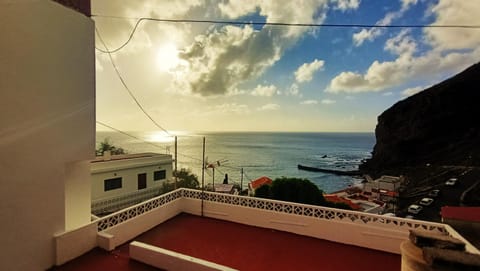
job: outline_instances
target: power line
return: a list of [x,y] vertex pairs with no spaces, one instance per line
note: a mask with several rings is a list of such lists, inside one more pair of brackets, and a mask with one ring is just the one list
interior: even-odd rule
[[96,47],[97,50],[104,53],[114,53],[125,47],[131,40],[139,25],[143,21],[149,21],[173,23],[201,23],[218,24],[241,25],[281,26],[296,27],[319,27],[342,28],[451,28],[458,29],[456,28],[473,29],[480,29],[480,25],[436,25],[414,24],[392,24],[388,25],[366,24],[347,24],[325,23],[298,23],[276,22],[239,21],[219,20],[210,20],[188,19],[170,19],[147,17],[142,17],[138,18],[93,14],[90,16],[94,17],[116,19],[124,19],[137,20],[134,27],[126,41],[116,49],[110,50],[105,46],[106,51]]
[[[96,123],[103,126],[122,134],[140,141],[147,144],[163,149],[165,147],[150,142],[142,139],[140,138],[123,131],[120,130],[104,123],[99,121],[96,121]],[[200,161],[201,163],[201,159],[195,157],[180,153],[177,152],[178,155],[183,156],[190,159]]]
[[144,140],[130,134],[115,128],[111,126],[97,120],[96,123],[108,128],[122,134],[135,139],[151,145],[156,147],[161,148],[163,149],[164,147]]
[[[95,26],[95,31],[97,34],[101,42],[105,48],[108,55],[111,63],[114,68],[115,71],[122,84],[132,98],[143,113],[160,129],[164,131],[167,135],[172,136],[168,131],[157,123],[147,112],[143,107],[135,96],[129,88],[125,82],[118,69],[111,55],[111,53],[103,40],[97,28]],[[132,34],[133,36],[133,31]]]

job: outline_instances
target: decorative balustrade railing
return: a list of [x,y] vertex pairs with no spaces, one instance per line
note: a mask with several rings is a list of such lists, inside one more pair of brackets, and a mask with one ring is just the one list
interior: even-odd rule
[[141,202],[148,199],[156,197],[160,194],[161,188],[159,187],[155,187],[153,188],[147,189],[140,191],[135,191],[118,197],[114,197],[106,199],[102,199],[93,201],[91,205],[92,213],[96,215],[110,212],[114,212]]
[[443,233],[447,232],[445,228],[442,224],[429,222],[425,221],[409,220],[401,218],[391,217],[352,211],[316,206],[280,201],[265,199],[251,197],[217,193],[211,192],[203,192],[198,190],[186,189],[182,189],[182,193],[183,197],[208,201],[245,207],[266,210],[274,212],[284,213],[327,220],[334,220],[344,222],[364,224],[372,226],[383,226],[387,225],[391,227],[396,227],[403,230],[414,229],[421,229],[429,231],[433,231]]
[[316,206],[294,203],[250,197],[210,192],[204,192],[197,190],[182,188],[125,209],[105,217],[98,220],[98,231],[102,231],[154,209],[159,208],[168,203],[183,198],[187,198],[232,205],[269,211],[316,218],[324,220],[330,220],[348,223],[356,223],[364,225],[383,227],[385,226],[397,228],[400,230],[419,229],[443,233],[447,233],[446,228],[442,224],[423,221],[411,220],[400,218],[377,215],[359,212]]
[[136,217],[137,216],[145,213],[154,209],[159,208],[168,203],[181,198],[183,193],[182,189],[177,189],[177,190],[161,195],[157,197],[138,204],[127,208],[107,216],[103,217],[98,220],[98,231],[102,231],[121,223]]

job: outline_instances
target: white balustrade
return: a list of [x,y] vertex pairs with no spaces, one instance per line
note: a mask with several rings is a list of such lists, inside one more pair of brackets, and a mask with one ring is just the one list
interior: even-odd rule
[[[282,230],[328,240],[392,252],[399,253],[400,246],[396,244],[407,238],[410,229],[419,229],[436,233],[445,233],[461,239],[467,243],[467,247],[473,247],[448,225],[424,221],[385,216],[354,211],[265,199],[196,190],[192,189],[181,188],[119,211],[110,215],[97,219],[89,224],[96,228],[98,232],[115,235],[113,247],[131,239],[170,218],[183,212],[197,215],[201,214],[201,208],[205,209],[205,216],[250,225]],[[79,235],[80,231],[73,235],[67,232],[56,236],[62,239],[63,243]],[[478,250],[472,249],[471,253],[479,253]],[[61,250],[56,252],[62,254]]]

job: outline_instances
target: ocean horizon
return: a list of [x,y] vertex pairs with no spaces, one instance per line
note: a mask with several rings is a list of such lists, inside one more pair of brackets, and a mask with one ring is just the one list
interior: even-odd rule
[[[209,169],[205,171],[204,185],[214,182],[221,183],[227,173],[229,177],[229,182],[242,183],[245,189],[248,182],[262,176],[266,176],[273,179],[283,177],[291,177],[308,179],[314,183],[322,190],[329,193],[360,183],[361,179],[348,176],[339,176],[323,173],[298,170],[297,164],[315,167],[340,170],[355,170],[364,159],[370,158],[375,142],[375,134],[370,132],[226,132],[198,132],[192,133],[178,132],[177,139],[177,149],[178,169],[186,168],[196,174],[201,183],[203,139],[205,137],[205,152],[206,162],[215,164],[215,171]],[[96,136],[97,145],[106,138],[115,146],[123,148],[129,153],[154,152],[174,155],[175,138],[163,132],[128,132],[133,138],[117,132],[97,131]]]

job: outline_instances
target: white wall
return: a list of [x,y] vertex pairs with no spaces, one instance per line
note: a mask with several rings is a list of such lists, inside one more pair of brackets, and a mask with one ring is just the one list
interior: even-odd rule
[[84,225],[91,221],[91,192],[90,169],[90,161],[82,161],[80,162],[75,162],[67,164],[66,170],[65,189],[65,220],[66,222],[65,229],[68,230],[74,229]]
[[[163,180],[154,181],[154,171],[161,170],[166,170],[166,176],[165,180],[172,179],[172,165],[171,158],[168,163],[160,160],[154,165],[144,166],[139,166],[128,168],[119,167],[118,169],[100,170],[96,170],[96,167],[101,163],[128,163],[128,161],[112,161],[92,163],[92,175],[91,173],[92,185],[91,190],[92,196],[92,200],[104,199],[123,195],[127,193],[138,191],[138,174],[143,173],[147,173],[147,188],[157,187],[162,186]],[[104,180],[118,177],[122,177],[122,187],[114,190],[104,191]]]
[[64,231],[66,226],[66,176],[77,176],[74,162],[93,159],[95,139],[95,89],[94,28],[93,21],[83,15],[51,1],[12,1],[0,0],[0,31],[2,35],[0,46],[0,193],[1,202],[0,207],[2,242],[3,249],[0,255],[0,270],[43,270],[53,265],[55,261],[55,243],[53,237],[55,233]]
[[111,243],[109,246],[114,248],[120,245],[153,228],[167,220],[177,215],[182,212],[182,206],[181,201],[184,199],[177,199],[164,205],[160,208],[155,209],[149,212],[137,216],[133,219],[128,220],[122,223],[112,227],[103,232],[104,233],[110,234],[115,237],[111,239]]
[[[378,226],[374,226],[361,223],[349,223],[344,221],[319,219],[314,217],[301,216],[285,213],[226,204],[208,201],[204,201],[204,216],[244,224],[265,228],[269,228],[336,242],[363,247],[399,254],[401,242],[408,239],[408,230],[395,228],[391,228],[386,225]],[[182,207],[182,211],[188,213],[196,215],[201,215],[200,200],[188,198],[183,198]]]

